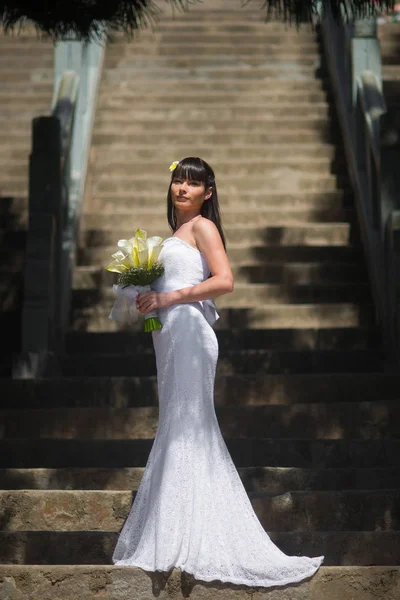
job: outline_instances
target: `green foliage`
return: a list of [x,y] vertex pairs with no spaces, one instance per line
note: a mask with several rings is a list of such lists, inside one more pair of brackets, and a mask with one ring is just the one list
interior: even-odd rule
[[[153,0],[0,0],[0,24],[6,32],[17,30],[28,23],[34,23],[39,33],[49,36],[55,40],[74,37],[79,40],[102,39],[113,31],[121,31],[130,36],[142,28],[156,23],[162,11]],[[343,13],[346,18],[373,16],[394,7],[395,0],[264,0],[262,7],[266,12],[266,18],[277,18],[284,21],[294,21],[298,24],[304,22],[313,22],[321,7],[329,5],[334,16],[338,17]],[[203,0],[164,0],[182,12],[188,10],[190,6]],[[243,7],[254,0],[242,0]],[[256,7],[261,6],[257,0]]]
[[[104,31],[123,31],[130,36],[137,31],[156,22],[162,11],[153,0],[0,0],[0,23],[6,32],[17,30],[30,22],[34,24],[39,32],[57,40],[72,36],[79,40],[104,39]],[[180,10],[187,10],[189,5],[202,0],[165,0],[175,7]]]
[[151,268],[147,269],[139,267],[133,267],[118,276],[118,284],[123,287],[127,287],[129,285],[138,285],[142,286],[149,285],[156,279],[164,273],[164,267],[162,263],[156,262]]

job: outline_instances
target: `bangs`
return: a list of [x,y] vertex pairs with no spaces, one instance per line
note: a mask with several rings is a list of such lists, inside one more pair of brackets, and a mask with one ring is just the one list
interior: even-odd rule
[[190,158],[183,159],[178,165],[172,174],[172,178],[180,178],[202,182],[206,186],[207,179],[207,175],[206,170],[199,158],[189,157]]

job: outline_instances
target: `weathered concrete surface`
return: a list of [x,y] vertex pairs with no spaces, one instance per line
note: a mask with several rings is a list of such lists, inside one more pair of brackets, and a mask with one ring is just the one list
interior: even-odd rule
[[[367,439],[400,438],[400,402],[382,402],[316,403],[308,403],[289,406],[280,405],[236,406],[218,406],[216,412],[223,436],[240,438],[253,437],[282,437],[325,439]],[[32,422],[37,415],[37,410],[5,410],[0,412],[0,438],[31,438],[134,439],[148,439],[154,437],[158,426],[158,409],[154,407],[126,408],[84,408],[67,408],[43,409],[40,413],[40,418],[32,428]]]
[[[305,469],[290,467],[241,467],[238,471],[247,492],[283,493],[291,491],[329,490],[396,489],[400,478],[400,465],[399,467],[363,468],[354,469],[348,468]],[[21,469],[0,469],[0,490],[7,490],[67,490],[136,491],[140,483],[145,468],[71,468],[49,469],[43,468]]]
[[366,600],[398,600],[400,593],[400,567],[322,567],[313,578],[295,585],[269,589],[253,588],[215,582],[205,583],[194,580],[191,576],[176,569],[170,574],[148,573],[134,567],[90,566],[56,566],[52,567],[4,565],[0,567],[0,600],[97,600],[102,597],[111,600],[149,600],[155,598],[177,600],[188,598],[195,600]]
[[[386,490],[332,491],[327,492],[306,492],[300,491],[271,496],[265,493],[255,492],[250,495],[253,507],[264,528],[268,531],[283,532],[316,531],[400,531],[400,490]],[[16,491],[0,491],[1,530],[9,531],[119,531],[128,514],[135,493],[124,491],[89,491],[73,490],[65,491],[20,490]]]
[[[118,532],[86,531],[56,531],[24,531],[8,532],[0,531],[0,564],[41,565],[109,565],[118,537]],[[336,531],[278,532],[269,531],[270,538],[284,553],[290,555],[325,556],[324,565],[329,566],[391,566],[400,564],[400,531]]]
[[[396,374],[370,373],[333,374],[247,375],[224,376],[217,374],[215,384],[215,401],[217,405],[295,404],[311,402],[336,403],[339,397],[342,403],[361,399],[365,402],[376,401],[377,397],[386,401],[400,401],[400,376]],[[0,393],[3,408],[15,409],[69,407],[126,407],[153,406],[157,405],[157,389],[155,377],[103,377],[92,378],[77,377],[41,380],[20,380],[4,379],[0,380]],[[96,347],[98,352],[115,351],[119,345],[121,352],[128,354],[132,351],[133,339],[130,334],[89,334],[85,331],[86,341],[78,333],[75,346],[70,351],[93,351]],[[255,341],[258,335],[261,348],[265,341],[262,333],[249,330],[241,335],[219,337],[219,344],[223,343],[227,347],[237,347],[240,343],[255,348]],[[320,336],[321,332],[314,330],[306,330],[299,333],[307,337]],[[277,336],[271,341],[278,343],[279,337],[283,334],[283,330],[271,330]],[[144,342],[141,336],[137,344],[140,351],[144,350]],[[292,331],[288,330],[287,343],[291,343]]]

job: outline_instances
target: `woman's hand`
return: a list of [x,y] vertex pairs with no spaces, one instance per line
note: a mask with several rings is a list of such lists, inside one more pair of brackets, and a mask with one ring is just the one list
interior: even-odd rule
[[166,308],[170,306],[169,293],[158,292],[152,291],[148,291],[150,292],[139,293],[136,299],[136,306],[139,311],[143,314],[147,314],[153,310],[160,308]]

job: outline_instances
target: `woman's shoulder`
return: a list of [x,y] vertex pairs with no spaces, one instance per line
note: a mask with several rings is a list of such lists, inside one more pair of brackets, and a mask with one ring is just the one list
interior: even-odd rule
[[196,243],[196,246],[202,250],[208,247],[215,249],[221,245],[222,243],[221,237],[218,229],[214,222],[204,216],[203,218],[199,219],[194,223],[192,231],[193,236]]
[[218,233],[219,235],[218,229],[213,221],[205,217],[200,218],[196,220],[197,221],[193,224],[193,228],[192,230],[195,235],[198,233],[208,235]]

